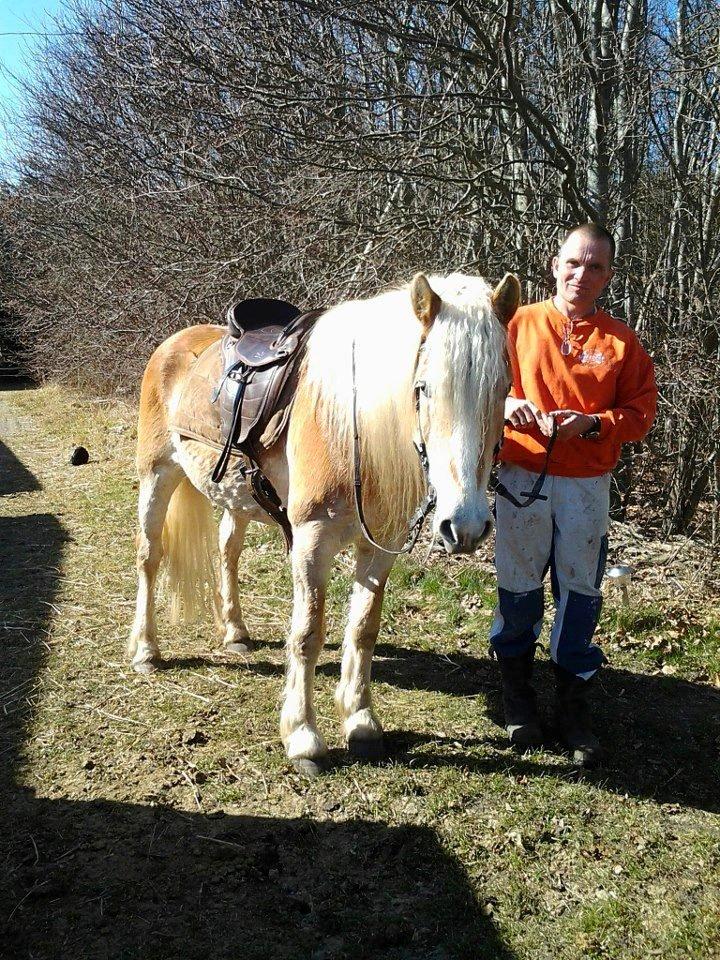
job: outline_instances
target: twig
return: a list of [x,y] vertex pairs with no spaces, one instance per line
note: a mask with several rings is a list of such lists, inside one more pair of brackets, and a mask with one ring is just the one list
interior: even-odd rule
[[45,880],[40,883],[34,885],[16,905],[7,919],[6,924],[9,924],[17,911],[27,899],[43,886],[50,881]]
[[248,764],[251,770],[259,776],[262,781],[264,787],[265,793],[265,798],[269,800],[269,790],[268,786],[267,781],[263,773],[256,767],[254,765]]
[[91,708],[91,712],[95,712],[107,718],[118,721],[125,722],[147,728],[149,724],[126,717],[124,717],[107,712],[99,708],[95,707],[96,708]]
[[238,686],[237,684],[231,683],[214,676],[206,676],[200,673],[190,671],[190,675],[198,677],[209,682],[213,682],[230,688],[236,689]]
[[0,692],[0,699],[4,699],[8,697],[15,692],[20,690],[24,687],[33,682],[32,679],[27,679],[9,690]]
[[193,782],[189,775],[184,771],[180,771],[181,774],[190,786],[197,806],[200,811],[202,811],[202,806],[199,792],[196,786]]
[[205,840],[221,845],[232,847],[242,851],[244,848],[239,844],[229,841],[220,839],[205,835],[196,835],[196,838]]
[[192,692],[183,687],[175,683],[164,682],[162,685],[178,691],[205,703],[212,703],[211,699]]

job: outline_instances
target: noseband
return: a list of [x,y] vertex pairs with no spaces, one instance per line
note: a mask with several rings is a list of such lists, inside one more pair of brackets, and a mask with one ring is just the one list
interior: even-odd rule
[[387,554],[396,555],[409,553],[416,544],[422,530],[425,520],[436,504],[436,493],[429,480],[429,460],[420,422],[420,395],[425,391],[426,385],[424,381],[415,381],[414,392],[418,439],[414,444],[426,483],[427,493],[408,523],[409,531],[404,545],[398,550],[389,549],[379,544],[372,535],[366,523],[362,503],[360,443],[357,416],[357,392],[355,354],[355,340],[352,344],[352,413],[354,437],[353,442],[354,472],[354,498],[357,516],[364,537],[374,548]]

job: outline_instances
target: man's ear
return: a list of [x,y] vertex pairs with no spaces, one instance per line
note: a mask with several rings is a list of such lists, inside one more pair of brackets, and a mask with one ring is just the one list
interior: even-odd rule
[[492,294],[491,299],[494,311],[503,326],[507,325],[521,303],[521,289],[519,279],[514,275],[507,272]]
[[410,287],[410,297],[414,312],[423,328],[423,337],[427,336],[442,305],[442,300],[432,289],[425,275],[420,272],[413,277]]
[[559,264],[559,260],[558,256],[554,256],[551,262],[551,267],[552,273],[554,278],[557,279],[558,270]]

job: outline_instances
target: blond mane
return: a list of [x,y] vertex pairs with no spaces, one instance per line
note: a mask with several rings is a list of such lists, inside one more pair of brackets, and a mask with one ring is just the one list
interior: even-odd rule
[[[404,524],[424,494],[425,485],[413,444],[416,428],[413,387],[422,328],[413,311],[408,286],[381,294],[371,299],[350,301],[334,307],[321,317],[309,341],[304,378],[309,400],[313,403],[317,422],[348,487],[352,484],[353,466],[352,385],[352,345],[355,341],[357,404],[364,488],[382,506],[380,513],[387,529]],[[492,311],[491,289],[483,279],[457,274],[428,277],[431,286],[442,299],[442,307],[425,342],[425,379],[431,392],[439,392],[449,399],[456,416],[489,425],[499,389],[506,387],[505,332]]]

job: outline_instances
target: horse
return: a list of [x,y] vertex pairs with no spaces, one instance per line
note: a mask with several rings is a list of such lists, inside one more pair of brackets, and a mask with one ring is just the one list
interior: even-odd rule
[[[318,728],[313,702],[314,671],[323,643],[326,588],[334,558],[344,548],[355,547],[355,569],[335,700],[348,750],[355,758],[374,759],[383,756],[383,729],[371,702],[371,668],[386,581],[407,531],[407,520],[431,484],[437,496],[432,532],[449,554],[471,554],[487,537],[493,526],[486,493],[495,449],[502,434],[504,402],[510,385],[505,330],[521,299],[518,278],[508,273],[494,289],[483,279],[458,273],[429,277],[420,272],[408,284],[369,298],[342,302],[321,314],[308,338],[286,431],[265,453],[261,465],[286,507],[292,531],[293,600],[280,731],[286,754],[297,772],[313,777],[327,764],[327,746]],[[226,332],[220,325],[196,325],[174,334],[158,347],[147,364],[141,387],[137,440],[137,468],[139,480],[137,554],[138,586],[136,612],[128,647],[134,670],[149,674],[161,664],[155,621],[155,587],[162,557],[173,606],[191,617],[213,593],[213,549],[216,538],[219,546],[219,588],[215,595],[225,651],[247,654],[252,646],[240,608],[237,567],[249,521],[272,522],[250,495],[235,458],[221,483],[211,482],[218,450],[172,426],[185,383],[198,359]],[[358,458],[363,512],[372,541],[363,532],[354,495],[355,462]],[[415,448],[421,437],[426,451],[427,480]],[[212,507],[222,509],[218,537]]]

